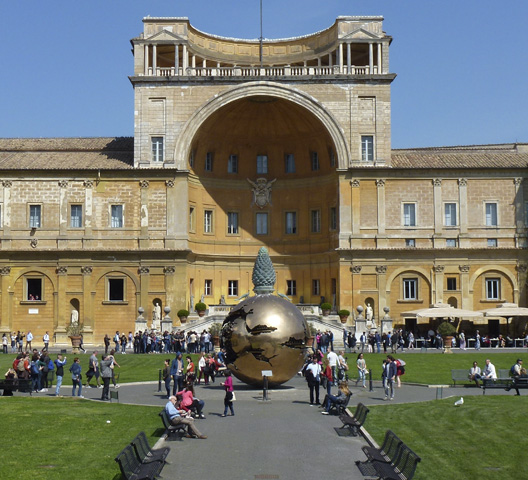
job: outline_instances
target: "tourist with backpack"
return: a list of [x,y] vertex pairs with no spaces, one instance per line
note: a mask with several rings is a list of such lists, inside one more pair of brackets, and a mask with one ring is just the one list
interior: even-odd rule
[[59,354],[58,353],[56,361],[55,359],[56,371],[56,384],[55,395],[59,397],[60,391],[60,386],[61,388],[64,372],[64,366],[66,365],[67,361],[66,357],[63,358],[61,354]]

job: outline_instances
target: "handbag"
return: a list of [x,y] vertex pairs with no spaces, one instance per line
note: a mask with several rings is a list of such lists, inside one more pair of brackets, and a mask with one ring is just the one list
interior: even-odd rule
[[321,385],[323,388],[327,388],[328,380],[326,376],[322,376],[321,381]]
[[231,401],[233,402],[236,401],[236,397],[234,392],[232,392],[232,397]]

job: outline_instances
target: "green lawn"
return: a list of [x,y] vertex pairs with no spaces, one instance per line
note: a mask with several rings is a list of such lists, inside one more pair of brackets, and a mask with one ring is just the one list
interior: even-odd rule
[[119,467],[114,458],[139,431],[144,430],[152,446],[164,432],[158,415],[160,407],[135,406],[94,402],[71,398],[69,399],[16,397],[0,397],[0,408],[2,415],[3,446],[0,467],[0,478],[7,479],[29,478],[34,479],[48,479],[105,480],[121,478]]
[[527,478],[525,460],[526,454],[525,433],[528,427],[528,397],[522,396],[500,395],[502,396],[472,396],[464,397],[464,405],[460,407],[453,406],[456,399],[449,399],[411,404],[371,406],[364,426],[381,446],[386,429],[391,429],[422,458],[415,475],[415,480],[474,479],[516,479]]

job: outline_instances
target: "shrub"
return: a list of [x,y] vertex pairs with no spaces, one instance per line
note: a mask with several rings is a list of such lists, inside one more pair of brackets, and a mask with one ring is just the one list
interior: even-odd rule
[[196,311],[205,311],[207,309],[207,305],[206,304],[202,302],[197,302],[195,306]]
[[339,309],[338,315],[342,317],[348,317],[350,315],[350,311],[345,309],[341,309],[340,311]]
[[213,336],[219,336],[222,329],[222,324],[220,323],[213,323],[209,328],[209,333]]
[[188,317],[189,315],[189,311],[185,309],[181,309],[177,312],[177,316],[181,318],[182,317]]
[[455,334],[456,330],[455,326],[452,324],[446,321],[444,321],[444,322],[440,324],[438,328],[438,332],[443,336],[452,336]]
[[330,310],[332,309],[332,305],[330,303],[326,302],[324,303],[322,303],[321,306],[320,306],[323,311],[326,310]]

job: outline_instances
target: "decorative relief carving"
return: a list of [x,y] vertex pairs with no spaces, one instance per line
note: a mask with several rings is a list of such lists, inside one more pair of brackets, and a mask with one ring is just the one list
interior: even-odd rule
[[5,266],[0,268],[0,275],[9,275],[11,271],[11,267],[9,266]]
[[376,182],[376,186],[379,188],[381,188],[385,186],[385,179],[377,179]]
[[83,182],[83,186],[86,188],[93,188],[93,186],[94,182],[91,180],[86,180]]
[[353,265],[350,270],[351,270],[352,273],[357,274],[361,273],[362,267],[363,266],[357,265]]
[[459,265],[459,268],[460,272],[464,273],[468,273],[470,269],[470,265]]
[[140,187],[143,188],[148,188],[149,186],[149,181],[147,180],[141,180],[139,183]]
[[377,273],[380,274],[386,274],[387,270],[387,266],[385,265],[380,265],[375,267]]
[[440,273],[444,272],[445,266],[443,265],[435,265],[434,268],[434,272],[436,273]]
[[467,178],[460,178],[458,181],[459,186],[465,186],[463,187],[467,186]]
[[350,181],[350,183],[351,187],[356,188],[360,187],[360,180],[356,179],[354,179]]
[[516,186],[520,186],[522,183],[522,178],[515,178],[514,181],[514,185]]
[[30,245],[32,248],[36,248],[38,245],[38,239],[34,238],[30,240]]
[[165,185],[166,183],[166,187],[171,188],[173,188],[175,185],[175,181],[173,180],[166,180]]
[[142,266],[138,268],[138,273],[142,275],[147,274],[149,274],[150,270],[149,267],[143,266]]
[[164,267],[163,271],[165,275],[173,275],[175,272],[175,267],[173,266],[166,266],[168,267]]
[[67,188],[68,186],[68,181],[66,180],[59,180],[58,183],[59,187],[62,188]]
[[269,204],[272,205],[271,201],[272,185],[276,180],[276,179],[269,181],[265,178],[261,177],[262,178],[257,178],[255,182],[254,182],[247,177],[247,181],[251,184],[252,188],[253,197],[253,201],[252,205],[256,205],[257,207],[262,208]]
[[517,271],[521,273],[526,273],[528,269],[528,265],[524,264],[518,264],[516,267]]
[[433,180],[433,183],[435,187],[440,187],[442,184],[442,179],[441,179],[438,178]]
[[60,266],[56,268],[56,273],[59,275],[66,275],[68,270],[67,267],[64,266]]
[[85,266],[81,267],[81,273],[84,275],[91,275],[93,272],[93,267],[91,266]]
[[2,180],[2,186],[5,188],[11,188],[12,186],[12,181],[8,180],[4,180],[3,182]]

